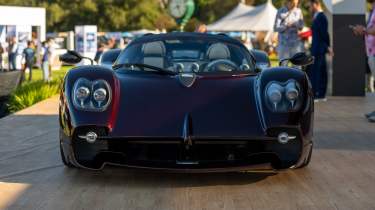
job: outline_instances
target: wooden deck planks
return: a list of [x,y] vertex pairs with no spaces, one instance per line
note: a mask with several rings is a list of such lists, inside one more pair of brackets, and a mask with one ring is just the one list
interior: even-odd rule
[[173,209],[189,210],[194,209],[244,209],[248,210],[269,209],[312,209],[316,210],[331,209],[349,210],[358,209],[375,209],[375,124],[370,124],[364,119],[363,114],[375,108],[375,95],[364,98],[347,98],[343,97],[331,98],[326,102],[316,103],[315,148],[310,166],[306,169],[292,170],[276,174],[231,173],[223,174],[167,174],[110,167],[100,172],[81,170],[70,170],[63,167],[60,161],[58,146],[57,98],[50,99],[18,113],[0,120],[0,208],[19,209],[158,209],[166,210]]

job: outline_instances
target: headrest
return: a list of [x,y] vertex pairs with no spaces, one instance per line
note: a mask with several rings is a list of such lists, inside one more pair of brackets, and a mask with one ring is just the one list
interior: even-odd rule
[[165,47],[163,43],[164,42],[158,41],[154,41],[156,42],[152,42],[146,43],[144,44],[142,49],[144,56],[164,56],[165,54]]
[[230,52],[228,48],[225,44],[221,43],[215,43],[210,46],[207,51],[207,56],[209,60],[225,59],[229,59],[231,56],[230,57]]

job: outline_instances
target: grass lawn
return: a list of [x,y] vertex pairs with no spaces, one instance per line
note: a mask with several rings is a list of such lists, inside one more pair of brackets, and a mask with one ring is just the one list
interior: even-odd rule
[[[62,66],[62,68],[60,70],[52,71],[52,74],[53,80],[60,78],[63,78],[65,76],[66,72],[72,68],[71,66]],[[43,76],[42,71],[41,69],[33,69],[32,74],[33,72],[33,75],[32,82],[36,81],[43,80]],[[26,75],[26,80],[25,84],[29,83],[27,81],[29,77],[28,72]]]
[[61,89],[61,85],[64,77],[66,73],[72,67],[67,67],[63,66],[60,70],[52,71],[52,81],[48,83],[43,81],[42,71],[39,69],[33,69],[33,76],[32,81],[28,81],[29,74],[26,74],[26,81],[22,83],[22,85],[17,88],[11,95],[7,103],[8,111],[11,113],[21,110],[41,101],[51,97],[59,93]]

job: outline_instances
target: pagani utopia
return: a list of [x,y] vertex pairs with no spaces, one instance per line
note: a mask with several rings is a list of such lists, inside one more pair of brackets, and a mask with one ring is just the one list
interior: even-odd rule
[[[81,65],[70,70],[66,75],[61,93],[59,111],[60,135],[60,148],[62,160],[66,166],[93,169],[102,169],[106,164],[180,172],[217,172],[240,171],[275,170],[304,167],[309,164],[313,146],[312,138],[314,105],[311,87],[303,68],[313,62],[313,58],[301,52],[282,62],[279,67],[271,68],[266,54],[259,51],[248,51],[241,42],[224,35],[217,35],[175,32],[160,35],[149,34],[134,40],[120,53],[112,68],[96,65]],[[81,62],[85,58],[73,50],[59,57],[61,61],[72,64]],[[290,62],[294,67],[287,67]]]

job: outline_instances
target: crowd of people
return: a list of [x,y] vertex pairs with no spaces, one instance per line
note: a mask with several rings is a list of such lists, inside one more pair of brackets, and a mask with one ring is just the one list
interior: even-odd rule
[[113,37],[106,40],[98,41],[98,45],[96,53],[94,59],[94,61],[98,63],[100,58],[103,53],[104,52],[110,49],[123,49],[129,44],[131,40],[128,38],[123,37],[118,40],[117,40]]
[[[326,54],[333,55],[333,53],[330,47],[330,37],[328,31],[328,20],[326,16],[323,12],[322,6],[320,0],[309,0],[309,9],[313,16],[313,21],[311,26],[312,36],[312,41],[310,51],[311,55],[315,57],[315,63],[306,70],[311,82],[314,93],[315,101],[325,101],[326,97],[328,76],[327,69]],[[292,57],[296,53],[304,51],[304,45],[299,36],[299,32],[304,28],[304,21],[302,11],[299,7],[299,0],[287,0],[285,6],[278,10],[274,27],[274,31],[278,32],[278,41],[277,52],[280,60]]]
[[[51,81],[52,77],[51,76],[52,63],[50,59],[53,52],[52,41],[53,40],[49,39],[41,43],[41,49],[39,55],[37,52],[38,42],[29,40],[26,44],[18,42],[16,37],[8,37],[7,42],[5,47],[0,42],[0,71],[22,71],[21,78],[21,82],[26,81],[26,72],[28,69],[29,75],[28,80],[31,81],[33,69],[37,63],[38,59],[41,61],[41,66],[43,73],[43,80],[47,82]],[[9,65],[4,65],[5,62],[4,57],[7,57],[7,64]]]
[[[328,77],[326,55],[333,56],[334,54],[330,45],[330,37],[328,31],[328,20],[326,16],[323,12],[322,6],[320,0],[309,0],[309,9],[313,16],[313,19],[311,27],[312,35],[312,41],[310,51],[311,55],[315,57],[314,64],[307,69],[307,73],[311,82],[314,93],[315,101],[326,101],[326,97]],[[274,29],[278,34],[278,41],[277,52],[280,60],[291,57],[293,55],[298,52],[305,51],[299,35],[299,33],[304,26],[303,15],[301,10],[299,7],[299,0],[286,0],[286,5],[278,10],[275,22]],[[368,64],[368,68],[370,71],[368,86],[369,91],[373,92],[374,90],[373,78],[375,74],[375,0],[368,0],[366,1],[372,4],[372,9],[367,22],[367,26],[359,25],[351,26],[354,34],[358,36],[364,36],[366,40],[366,48]],[[371,122],[375,122],[375,111],[364,115]]]

